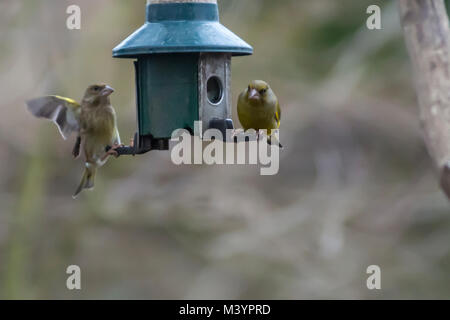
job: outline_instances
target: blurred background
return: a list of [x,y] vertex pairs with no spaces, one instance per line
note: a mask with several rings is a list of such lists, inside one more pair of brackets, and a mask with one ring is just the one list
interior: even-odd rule
[[[219,0],[222,23],[255,47],[254,56],[233,58],[233,92],[234,116],[237,96],[253,78],[267,80],[278,95],[283,111],[281,136],[285,149],[281,151],[280,172],[275,176],[260,176],[258,166],[174,166],[168,152],[153,152],[141,157],[112,159],[99,172],[95,191],[82,194],[76,201],[71,196],[81,177],[83,163],[71,159],[72,141],[63,141],[52,124],[32,117],[26,110],[24,100],[51,93],[81,99],[87,85],[103,81],[117,89],[113,97],[123,141],[128,142],[135,130],[134,70],[131,60],[111,59],[111,50],[144,22],[145,1],[98,0],[42,1],[0,0],[0,250],[0,298],[59,299],[80,298],[95,299],[237,299],[450,298],[450,210],[445,196],[440,192],[422,137],[408,57],[404,45],[395,1],[366,0],[276,0]],[[382,9],[382,31],[369,31],[366,27],[366,7],[377,3]],[[82,272],[82,291],[70,291],[66,289],[67,265],[80,265]],[[66,29],[66,8],[75,3],[83,10],[81,31]],[[373,264],[382,267],[382,290],[368,291],[366,268]]]

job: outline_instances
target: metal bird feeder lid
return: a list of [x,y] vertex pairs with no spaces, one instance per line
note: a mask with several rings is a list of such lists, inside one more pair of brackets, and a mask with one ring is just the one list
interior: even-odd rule
[[230,53],[235,56],[249,55],[253,54],[253,48],[225,27],[219,21],[219,13],[217,0],[149,0],[147,6],[146,23],[126,39],[113,50],[113,56],[117,58],[136,58],[143,55],[163,53],[178,53],[211,52]]

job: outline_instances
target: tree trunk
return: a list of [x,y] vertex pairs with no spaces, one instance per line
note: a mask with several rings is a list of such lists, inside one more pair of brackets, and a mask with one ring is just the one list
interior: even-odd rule
[[425,141],[430,154],[439,172],[441,186],[450,199],[450,34],[448,17],[445,5],[443,0],[398,0],[401,20],[407,47],[411,58],[413,67],[417,94],[420,107],[421,120],[424,128]]

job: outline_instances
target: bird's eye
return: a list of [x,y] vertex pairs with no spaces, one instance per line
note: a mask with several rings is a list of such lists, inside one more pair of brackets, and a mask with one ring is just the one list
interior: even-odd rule
[[260,92],[260,94],[265,94],[267,91],[267,89],[262,89]]
[[94,91],[99,91],[100,89],[100,87],[96,86],[92,89],[94,89]]

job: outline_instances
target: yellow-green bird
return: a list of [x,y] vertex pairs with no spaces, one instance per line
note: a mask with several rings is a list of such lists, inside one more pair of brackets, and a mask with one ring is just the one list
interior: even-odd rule
[[[80,153],[81,144],[82,145],[85,158],[85,168],[83,176],[79,186],[72,197],[76,198],[84,189],[93,189],[96,169],[104,165],[110,155],[117,155],[116,149],[121,143],[119,133],[117,128],[116,113],[110,101],[110,95],[115,91],[111,87],[105,84],[90,85],[86,90],[83,98],[81,104],[72,99],[58,96],[47,96],[31,100],[27,102],[28,109],[35,117],[49,119],[56,124],[63,138],[67,139],[73,132],[77,132],[77,139],[73,151],[73,155],[76,159]],[[112,147],[109,151],[105,151],[107,147]]]
[[[240,122],[244,129],[244,130],[253,129],[259,132],[259,130],[267,130],[268,137],[268,143],[271,144],[272,130],[279,129],[281,117],[281,109],[277,98],[269,84],[261,80],[254,80],[249,85],[240,95],[238,101],[237,109]],[[277,142],[278,146],[282,148],[281,144]]]

